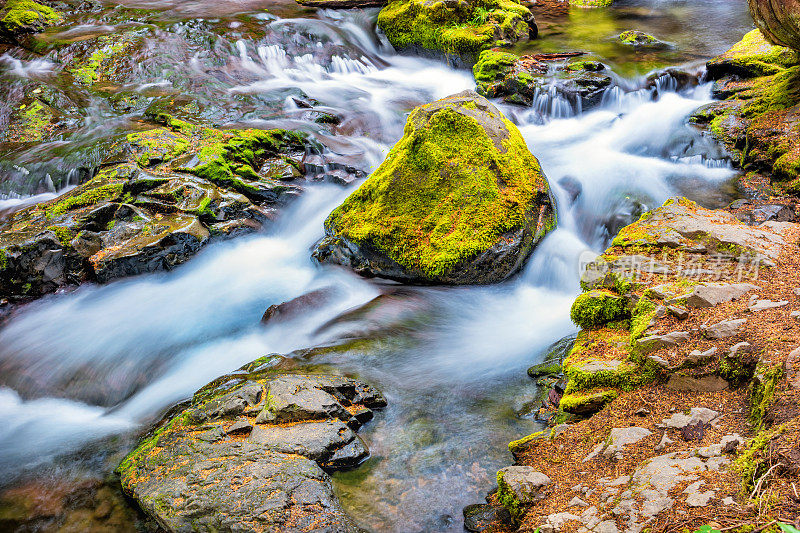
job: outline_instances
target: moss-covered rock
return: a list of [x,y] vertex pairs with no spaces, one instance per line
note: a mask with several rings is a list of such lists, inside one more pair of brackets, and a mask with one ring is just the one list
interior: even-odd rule
[[4,34],[8,37],[13,38],[21,34],[38,32],[49,26],[60,23],[63,19],[62,15],[51,8],[31,0],[8,0],[0,11],[0,35]]
[[800,59],[797,52],[783,47],[770,45],[758,29],[747,35],[729,51],[708,63],[708,74],[715,79],[714,92],[722,101],[703,108],[692,117],[696,123],[705,125],[713,136],[725,145],[735,162],[746,171],[740,179],[740,187],[750,195],[767,196],[783,192],[794,194],[800,193],[800,128],[798,118],[800,114]]
[[612,83],[611,77],[601,72],[604,68],[601,62],[581,61],[555,67],[555,76],[547,64],[529,56],[521,56],[495,49],[482,51],[473,69],[478,93],[489,98],[502,97],[506,102],[524,105],[531,105],[537,93],[549,94],[553,91],[569,102],[574,109],[588,109],[600,103],[604,92]]
[[608,290],[593,290],[578,296],[571,307],[570,316],[575,324],[584,329],[595,329],[609,323],[625,319],[630,317],[630,310],[626,299]]
[[569,0],[570,5],[580,7],[591,8],[608,7],[613,4],[614,0]]
[[753,77],[777,74],[784,69],[796,65],[798,61],[798,54],[787,48],[773,45],[766,40],[761,31],[756,29],[748,33],[729,50],[717,57],[707,62],[708,75],[715,79],[725,75],[734,74],[745,77]]
[[490,283],[503,280],[518,270],[536,245],[555,224],[555,215],[547,181],[536,159],[529,151],[518,130],[490,103],[470,90],[417,108],[409,116],[403,137],[390,152],[384,162],[364,184],[329,215],[325,223],[327,236],[313,254],[318,261],[346,265],[365,275],[379,276],[417,283]]
[[379,14],[377,23],[397,50],[427,55],[443,55],[458,64],[464,63],[472,65],[481,51],[492,47],[507,45],[536,35],[537,31],[533,17],[529,10],[514,0],[392,0]]
[[220,377],[196,392],[191,401],[172,411],[117,467],[123,489],[164,529],[171,532],[196,530],[241,532],[252,531],[277,531],[298,532],[312,530],[351,532],[358,531],[338,503],[327,471],[353,467],[367,458],[368,450],[355,431],[373,416],[372,409],[385,406],[386,402],[379,392],[362,382],[339,376],[277,373],[274,367],[280,355],[254,361],[233,374]]
[[670,46],[666,43],[649,34],[636,30],[629,30],[621,33],[618,37],[619,42],[625,45],[641,48],[665,48]]
[[299,188],[274,179],[273,174],[287,165],[296,164],[305,147],[305,136],[281,130],[247,130],[225,131],[199,127],[164,116],[161,121],[165,126],[124,135],[113,145],[102,169],[97,175],[56,199],[15,212],[0,225],[0,298],[29,299],[51,292],[64,285],[75,285],[89,279],[104,282],[121,277],[171,268],[193,256],[212,236],[227,237],[256,230],[273,216],[273,209],[298,193]]

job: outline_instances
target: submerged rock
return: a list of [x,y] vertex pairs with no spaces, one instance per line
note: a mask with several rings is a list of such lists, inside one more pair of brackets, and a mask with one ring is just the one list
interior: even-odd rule
[[629,30],[620,34],[618,37],[620,43],[638,48],[668,48],[670,45],[662,41],[653,36],[638,30]]
[[487,100],[469,90],[417,108],[411,114],[406,124],[404,137],[395,145],[384,162],[364,184],[329,215],[325,223],[326,236],[312,255],[320,262],[346,265],[364,275],[385,277],[411,283],[478,284],[501,281],[519,270],[535,246],[555,225],[555,214],[548,183],[536,159],[529,151],[518,130]]
[[248,372],[252,364],[235,374],[219,378],[196,393],[188,407],[169,416],[123,460],[118,469],[124,491],[135,499],[142,509],[168,531],[213,530],[237,531],[274,530],[297,532],[309,529],[344,532],[357,530],[338,503],[326,470],[355,466],[367,457],[369,451],[353,431],[361,425],[361,420],[351,413],[384,406],[386,402],[379,393],[367,385],[345,377],[303,374],[281,374],[268,369]]
[[488,48],[512,44],[520,40],[535,37],[538,31],[531,12],[515,0],[486,0],[480,3],[455,1],[431,2],[424,0],[393,0],[379,13],[377,24],[397,50],[425,55],[443,55],[456,65],[473,64],[481,51]]

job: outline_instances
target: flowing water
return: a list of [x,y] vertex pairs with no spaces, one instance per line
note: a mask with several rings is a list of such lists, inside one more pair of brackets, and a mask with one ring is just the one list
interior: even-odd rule
[[[505,444],[540,427],[530,415],[538,390],[524,370],[541,359],[550,344],[575,331],[567,315],[578,288],[579,264],[604,248],[617,229],[673,195],[685,195],[713,208],[726,204],[735,195],[730,184],[734,174],[719,150],[686,121],[692,111],[710,100],[710,86],[704,84],[677,92],[667,78],[650,88],[608,91],[600,108],[583,114],[551,99],[529,108],[500,106],[517,124],[547,174],[558,203],[559,227],[540,244],[522,273],[505,283],[487,287],[409,288],[362,279],[343,269],[313,265],[309,251],[322,236],[324,217],[353,190],[327,185],[311,186],[268,232],[210,246],[180,269],[46,297],[16,312],[0,331],[0,477],[7,484],[32,474],[52,477],[83,470],[107,473],[139,432],[169,408],[212,379],[260,356],[359,339],[366,341],[341,350],[322,350],[304,363],[360,377],[384,391],[390,405],[361,431],[372,457],[356,470],[333,475],[341,502],[361,526],[372,531],[459,531],[463,505],[480,501],[492,485],[495,471],[511,461]],[[160,10],[160,19],[145,30],[149,62],[142,62],[128,91],[192,92],[206,119],[229,125],[298,127],[313,132],[327,148],[373,169],[401,134],[405,116],[411,107],[475,86],[469,72],[450,69],[441,62],[395,55],[374,31],[375,10],[345,12],[301,10],[291,4],[260,1],[215,3],[213,14],[205,11],[204,2],[140,2],[130,7]],[[620,62],[606,42],[621,27],[641,26],[677,43],[685,61],[724,51],[749,28],[744,6],[725,0],[692,1],[625,1],[593,23],[598,13],[552,22],[555,43],[563,50],[580,47],[611,63]],[[76,182],[65,170],[68,155],[136,124],[138,113],[118,110],[97,99],[87,99],[69,135],[55,144],[5,152],[2,160],[8,172],[0,212]],[[5,54],[0,75],[10,83],[56,83],[59,66],[40,58]],[[266,307],[329,286],[335,297],[296,318],[264,327],[258,321]],[[712,39],[696,38],[704,24],[679,26],[669,21],[686,16],[687,4],[703,4],[716,18]],[[119,30],[120,22],[93,23],[53,35],[57,39]],[[296,99],[311,101],[314,109],[343,117],[336,129],[322,129]],[[648,69],[649,56],[641,65],[628,58],[620,73]],[[204,49],[196,44],[222,27],[225,35]],[[642,78],[627,78],[627,88],[642,86]],[[665,65],[675,58],[671,50],[657,60]]]

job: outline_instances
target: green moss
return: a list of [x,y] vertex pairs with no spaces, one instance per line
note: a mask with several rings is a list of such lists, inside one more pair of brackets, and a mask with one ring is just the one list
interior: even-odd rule
[[569,0],[570,5],[581,7],[597,8],[598,7],[608,7],[612,5],[614,0]]
[[44,105],[38,100],[34,100],[27,104],[23,104],[16,110],[14,118],[11,124],[9,125],[9,129],[14,139],[21,142],[28,142],[41,141],[47,133],[52,119],[50,108]]
[[495,82],[504,78],[508,74],[515,62],[519,59],[518,55],[512,53],[496,50],[484,50],[480,54],[476,63],[473,67],[473,74],[479,88],[483,84]]
[[546,430],[542,430],[544,431],[539,431],[516,440],[509,443],[508,446],[510,453],[515,454],[527,448],[530,443],[538,439],[542,439],[546,438],[550,433]]
[[104,200],[108,200],[118,196],[122,193],[123,183],[112,183],[95,187],[88,186],[84,187],[84,192],[76,195],[67,197],[66,199],[51,206],[46,211],[48,218],[52,218],[63,214],[70,210],[92,205]]
[[53,232],[56,236],[60,243],[65,246],[68,246],[69,244],[75,236],[75,232],[68,228],[61,226],[49,226],[47,229]]
[[504,472],[498,470],[497,477],[497,481],[498,489],[496,493],[498,500],[503,506],[508,511],[515,523],[519,523],[525,513],[526,507],[516,496],[513,491],[504,480]]
[[642,31],[630,30],[621,33],[618,37],[619,41],[628,45],[645,46],[659,44],[659,40],[651,35],[643,33]]
[[575,61],[566,65],[565,70],[575,72],[579,71],[597,71],[604,70],[605,66],[601,63],[597,61],[585,60]]
[[754,76],[775,75],[785,68],[796,65],[800,59],[796,52],[784,47],[771,45],[764,37],[760,30],[756,29],[744,35],[743,39],[722,55],[710,61],[708,65],[710,70],[722,65],[727,70],[734,70],[740,74],[747,74]]
[[68,70],[78,82],[87,85],[91,85],[105,77],[112,67],[115,59],[121,56],[123,51],[131,44],[131,35],[122,35],[112,34],[99,37],[96,42],[97,48],[88,58],[83,59],[76,63]]
[[570,316],[575,324],[584,329],[596,329],[608,323],[628,318],[630,314],[626,300],[613,292],[606,290],[593,290],[578,296],[571,307]]
[[2,28],[12,34],[30,29],[36,30],[59,23],[63,20],[62,16],[51,8],[30,0],[8,0],[5,5],[4,14],[0,22],[2,22]]
[[528,35],[526,18],[530,16],[529,10],[513,0],[478,0],[474,2],[447,3],[440,1],[429,2],[425,0],[394,0],[381,10],[378,17],[378,26],[382,29],[393,46],[399,49],[419,47],[473,59],[483,50],[497,45],[499,41],[514,42]]
[[6,269],[9,265],[9,261],[7,255],[7,253],[5,249],[0,249],[0,271]]
[[630,333],[630,339],[632,344],[643,335],[645,330],[648,328],[651,321],[656,316],[656,304],[643,295],[637,303],[632,313]]
[[181,135],[162,128],[159,128],[150,130],[128,134],[125,139],[137,150],[137,162],[140,166],[145,167],[164,162],[169,161],[186,152],[190,145],[189,140]]
[[756,435],[746,448],[737,458],[733,464],[733,469],[740,474],[742,482],[742,494],[749,496],[755,482],[764,468],[765,459],[761,456],[768,450],[769,443],[775,438],[785,432],[791,422],[787,422],[770,430],[762,431]]
[[751,410],[749,420],[752,425],[756,430],[760,430],[763,426],[763,418],[765,414],[774,400],[775,390],[778,381],[783,375],[783,370],[780,364],[769,367],[756,369],[757,377],[751,382],[750,395],[750,406]]
[[[326,225],[329,233],[356,243],[374,246],[405,268],[433,278],[444,275],[459,265],[497,244],[507,233],[535,223],[537,214],[529,212],[530,206],[548,201],[548,187],[537,160],[529,151],[517,127],[503,117],[508,136],[500,142],[501,149],[488,137],[483,125],[474,117],[447,107],[440,107],[428,117],[428,106],[420,106],[413,111],[407,122],[403,137],[392,149],[385,160],[370,178],[327,218]],[[546,232],[545,228],[534,236],[534,243]],[[555,224],[554,215],[548,222],[549,227]]]
[[580,394],[574,393],[567,393],[561,399],[559,407],[562,411],[569,413],[576,413],[585,412],[587,406],[592,405],[600,404],[604,405],[611,402],[619,396],[619,390],[611,389],[601,391]]
[[188,412],[184,412],[183,414],[174,418],[156,430],[150,435],[140,441],[134,450],[129,453],[122,461],[115,471],[123,478],[123,485],[126,477],[135,476],[136,469],[142,461],[143,462],[150,453],[156,446],[160,438],[165,435],[174,430],[179,426],[184,424],[188,419]]

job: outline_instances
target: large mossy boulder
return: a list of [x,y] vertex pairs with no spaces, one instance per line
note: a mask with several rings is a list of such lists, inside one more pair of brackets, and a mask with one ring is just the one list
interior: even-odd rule
[[772,44],[784,46],[800,51],[800,0],[748,0],[750,10],[756,25]]
[[313,254],[318,261],[349,266],[361,274],[424,284],[483,284],[501,281],[517,271],[539,241],[555,226],[556,218],[548,184],[536,158],[529,151],[518,129],[487,100],[470,90],[415,108],[408,118],[403,137],[392,149],[383,163],[365,183],[330,214],[325,223],[326,237]]
[[359,531],[340,506],[327,472],[356,466],[368,457],[367,447],[354,432],[372,417],[372,409],[385,406],[386,402],[380,393],[364,383],[341,376],[281,373],[274,370],[273,363],[281,357],[268,356],[247,365],[235,373],[219,378],[197,392],[187,406],[175,410],[123,460],[118,469],[122,487],[159,526],[169,532],[208,531],[248,532],[253,531],[313,531],[350,532]]
[[48,27],[62,22],[64,17],[50,7],[31,0],[8,0],[0,10],[0,41],[4,39],[13,41],[22,34],[39,32]]
[[456,65],[473,64],[482,50],[498,46],[507,46],[520,40],[535,37],[538,32],[533,16],[529,10],[514,0],[393,0],[379,13],[377,24],[398,51],[430,56],[445,56]]

